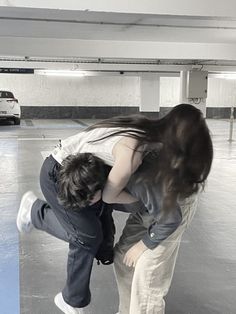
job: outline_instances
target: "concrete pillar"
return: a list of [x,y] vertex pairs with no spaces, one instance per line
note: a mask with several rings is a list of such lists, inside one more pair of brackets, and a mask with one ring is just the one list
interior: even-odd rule
[[187,71],[181,71],[180,74],[180,95],[179,102],[182,103],[189,103],[189,101],[186,97],[187,93]]
[[206,98],[202,98],[196,101],[187,98],[187,71],[181,71],[180,74],[180,99],[179,97],[180,103],[188,103],[194,105],[194,106],[202,111],[204,117],[206,117]]
[[160,78],[158,74],[154,73],[145,73],[141,75],[140,83],[141,99],[140,112],[153,113],[155,117],[155,113],[159,114],[160,92]]
[[191,104],[195,106],[202,111],[204,117],[206,117],[206,98],[202,98],[204,99],[201,99],[200,103],[196,104],[195,104],[191,102]]

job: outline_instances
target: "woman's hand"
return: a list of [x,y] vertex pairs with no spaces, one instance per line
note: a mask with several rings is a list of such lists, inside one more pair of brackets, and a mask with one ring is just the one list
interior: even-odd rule
[[144,251],[148,249],[144,243],[143,243],[141,239],[139,242],[134,245],[127,251],[123,260],[123,263],[127,266],[131,267],[135,267],[137,262],[139,258],[143,253]]

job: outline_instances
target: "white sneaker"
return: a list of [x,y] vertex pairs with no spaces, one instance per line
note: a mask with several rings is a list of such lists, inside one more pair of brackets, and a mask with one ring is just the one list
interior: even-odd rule
[[63,313],[68,314],[84,314],[84,310],[81,308],[75,308],[66,303],[63,298],[62,294],[61,292],[57,294],[54,299],[54,302],[56,305]]
[[17,217],[16,222],[19,232],[30,232],[33,227],[33,225],[31,219],[31,212],[32,206],[37,199],[37,198],[35,195],[32,191],[29,191],[25,193],[22,198],[21,201]]

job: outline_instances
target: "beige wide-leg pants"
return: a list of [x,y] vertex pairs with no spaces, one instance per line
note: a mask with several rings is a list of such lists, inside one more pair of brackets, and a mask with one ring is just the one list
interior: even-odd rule
[[165,303],[164,298],[168,292],[171,282],[181,239],[183,233],[191,221],[196,210],[197,200],[196,195],[181,205],[181,209],[183,217],[182,222],[176,231],[153,250],[148,249],[142,254],[137,263],[135,268],[128,267],[123,264],[123,258],[128,249],[140,240],[147,231],[147,229],[154,220],[148,213],[142,214],[139,213],[130,215],[122,234],[115,248],[115,256],[114,265],[119,294],[119,314],[165,314]]

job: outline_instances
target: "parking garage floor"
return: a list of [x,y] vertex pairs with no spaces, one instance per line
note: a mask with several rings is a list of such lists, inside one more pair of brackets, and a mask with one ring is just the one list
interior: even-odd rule
[[[61,314],[53,302],[54,296],[62,289],[65,278],[67,251],[67,244],[39,231],[33,230],[30,235],[19,235],[15,225],[15,219],[22,194],[29,189],[33,190],[37,195],[41,196],[39,185],[39,171],[44,157],[57,145],[59,140],[80,131],[94,120],[29,120],[22,120],[21,126],[16,126],[0,122],[0,208],[1,212],[0,229],[0,314]],[[234,135],[235,141],[229,143],[229,122],[222,120],[207,120],[212,133],[215,153],[213,167],[205,191],[201,196],[198,210],[191,226],[183,238],[172,286],[167,298],[166,314],[236,314],[236,169],[236,131]],[[92,303],[86,309],[86,314],[115,314],[118,309],[118,295],[113,273],[112,266],[98,266],[95,262],[91,281]],[[114,213],[118,237],[127,216],[122,213]]]

